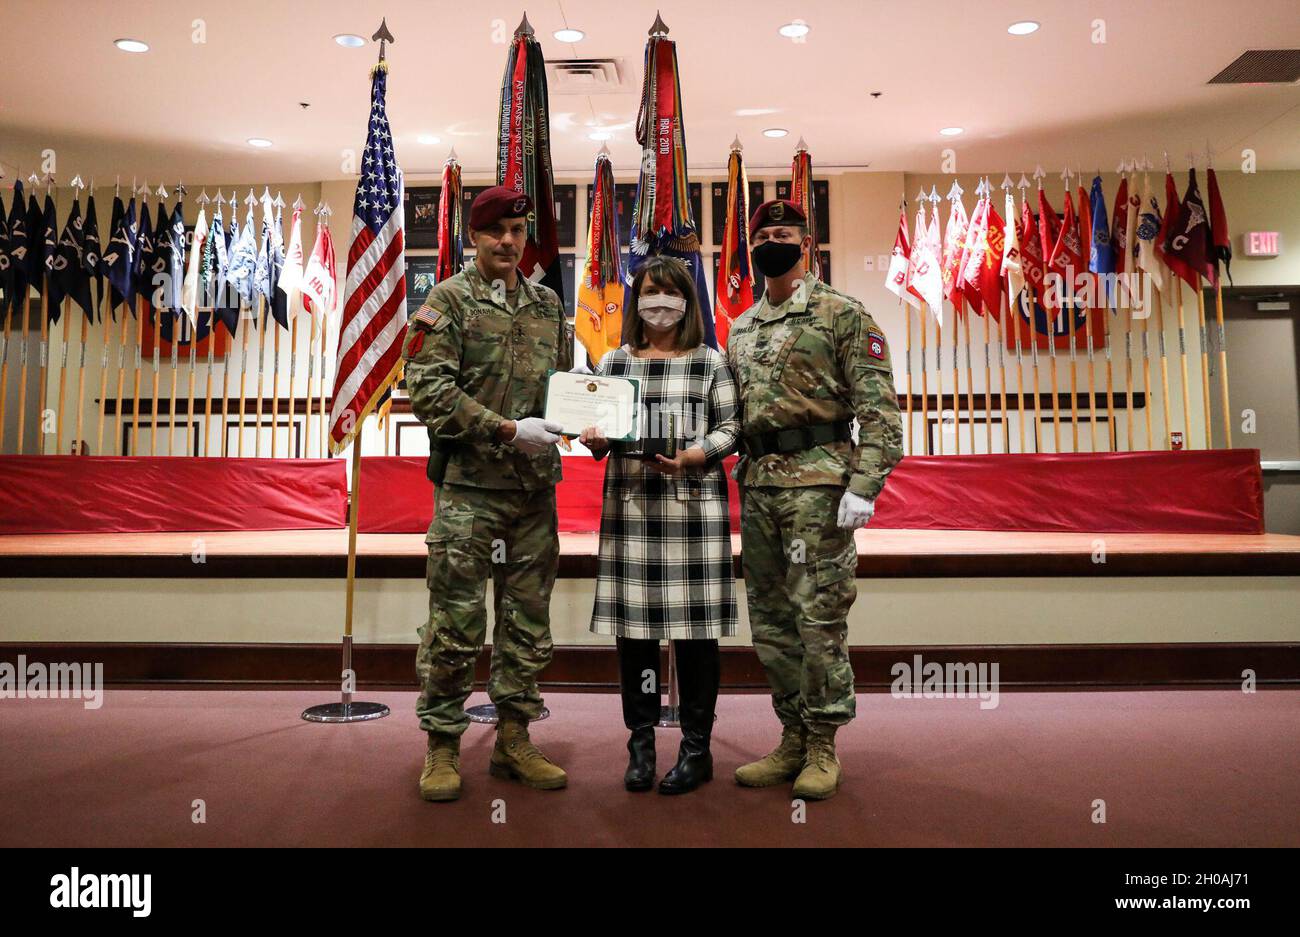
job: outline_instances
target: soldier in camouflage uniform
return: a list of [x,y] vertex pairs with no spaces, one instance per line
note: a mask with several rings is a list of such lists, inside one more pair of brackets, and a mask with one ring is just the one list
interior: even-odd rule
[[[784,735],[778,748],[762,760],[738,768],[736,780],[744,786],[768,786],[795,779],[795,797],[824,800],[838,789],[840,769],[834,746],[835,730],[855,717],[854,681],[846,646],[848,613],[856,595],[856,550],[852,530],[867,523],[890,470],[902,458],[902,428],[886,337],[859,301],[835,291],[807,272],[804,258],[811,244],[803,213],[794,203],[776,200],[759,206],[750,222],[754,264],[766,277],[766,294],[732,324],[726,350],[742,391],[742,457],[735,474],[742,487],[742,557],[753,643],[767,674]],[[860,425],[855,446],[850,426],[855,417]]]
[[493,647],[488,693],[498,710],[499,723],[489,771],[543,790],[565,787],[566,775],[530,742],[527,725],[543,710],[537,679],[552,657],[549,606],[559,553],[554,485],[561,478],[557,426],[541,420],[547,371],[572,368],[572,343],[563,308],[555,292],[518,274],[516,269],[526,241],[526,216],[533,209],[530,198],[498,186],[477,196],[468,221],[477,256],[465,270],[435,285],[411,321],[402,357],[413,412],[427,425],[430,442],[429,478],[436,484],[434,517],[427,534],[430,617],[419,630],[417,673],[422,687],[416,711],[430,742],[419,787],[425,800],[454,800],[460,795],[459,741],[469,723],[464,708],[486,632],[485,583],[492,578],[495,597]]

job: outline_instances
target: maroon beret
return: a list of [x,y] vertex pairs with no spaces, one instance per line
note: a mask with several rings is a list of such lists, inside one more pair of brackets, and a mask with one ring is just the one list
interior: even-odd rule
[[504,217],[526,217],[533,209],[533,201],[527,194],[514,191],[504,186],[495,186],[482,191],[472,202],[469,217],[469,227],[481,231]]
[[749,224],[749,232],[751,239],[759,229],[764,227],[788,225],[797,226],[806,226],[806,217],[801,208],[792,201],[781,199],[774,199],[763,203],[752,214]]

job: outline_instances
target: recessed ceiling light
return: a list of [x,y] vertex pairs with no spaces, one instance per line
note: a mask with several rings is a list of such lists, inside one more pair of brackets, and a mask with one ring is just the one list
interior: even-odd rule
[[138,40],[125,38],[115,40],[114,44],[119,49],[126,52],[135,53],[143,53],[149,51],[149,47],[147,43]]
[[272,146],[272,141],[264,138],[248,138],[246,142],[251,146],[259,148],[267,148]]
[[939,133],[946,136],[954,136],[963,133],[964,128],[958,127],[945,127],[940,130]]
[[780,35],[790,39],[799,38],[805,36],[809,33],[810,29],[807,23],[801,20],[795,20],[780,27],[778,31]]
[[353,34],[338,34],[333,37],[334,41],[341,46],[351,48],[356,48],[365,45],[365,39],[361,36]]
[[733,112],[735,116],[741,117],[762,116],[776,113],[778,109],[772,108],[741,108]]
[[417,137],[417,142],[424,145],[433,145],[440,142],[440,138],[434,135],[426,134],[422,134]]
[[762,131],[763,135],[770,138],[778,138],[786,136],[788,134],[788,130],[784,128],[767,128]]
[[1020,21],[1010,25],[1007,30],[1010,34],[1019,36],[1023,35],[1027,35],[1037,31],[1040,27],[1039,23],[1035,21]]
[[589,134],[589,139],[597,141],[607,141],[613,138],[613,134],[607,131],[594,131]]
[[575,43],[585,38],[585,33],[580,30],[566,27],[555,31],[552,36],[558,41],[568,43]]

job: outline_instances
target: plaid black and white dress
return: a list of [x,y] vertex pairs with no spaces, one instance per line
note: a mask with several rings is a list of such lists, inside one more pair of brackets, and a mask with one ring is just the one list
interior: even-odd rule
[[738,386],[723,355],[704,345],[677,358],[636,358],[623,347],[605,354],[596,373],[640,380],[642,438],[667,438],[669,427],[675,428],[679,449],[699,444],[709,458],[705,466],[688,476],[660,475],[636,457],[611,453],[606,467],[599,549],[599,565],[591,632],[637,639],[713,639],[737,633],[737,612],[726,480],[721,460],[736,448],[739,431]]

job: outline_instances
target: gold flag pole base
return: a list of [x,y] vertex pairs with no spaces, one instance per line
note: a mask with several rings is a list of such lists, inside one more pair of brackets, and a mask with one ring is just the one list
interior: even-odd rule
[[358,492],[360,473],[360,432],[353,442],[349,530],[349,551],[347,569],[345,628],[341,641],[343,688],[340,702],[316,705],[302,712],[301,718],[306,721],[329,723],[345,723],[367,721],[385,717],[391,713],[386,704],[370,702],[356,702],[352,700],[352,688],[355,682],[355,674],[352,664],[352,633],[354,588],[355,582],[359,507]]

